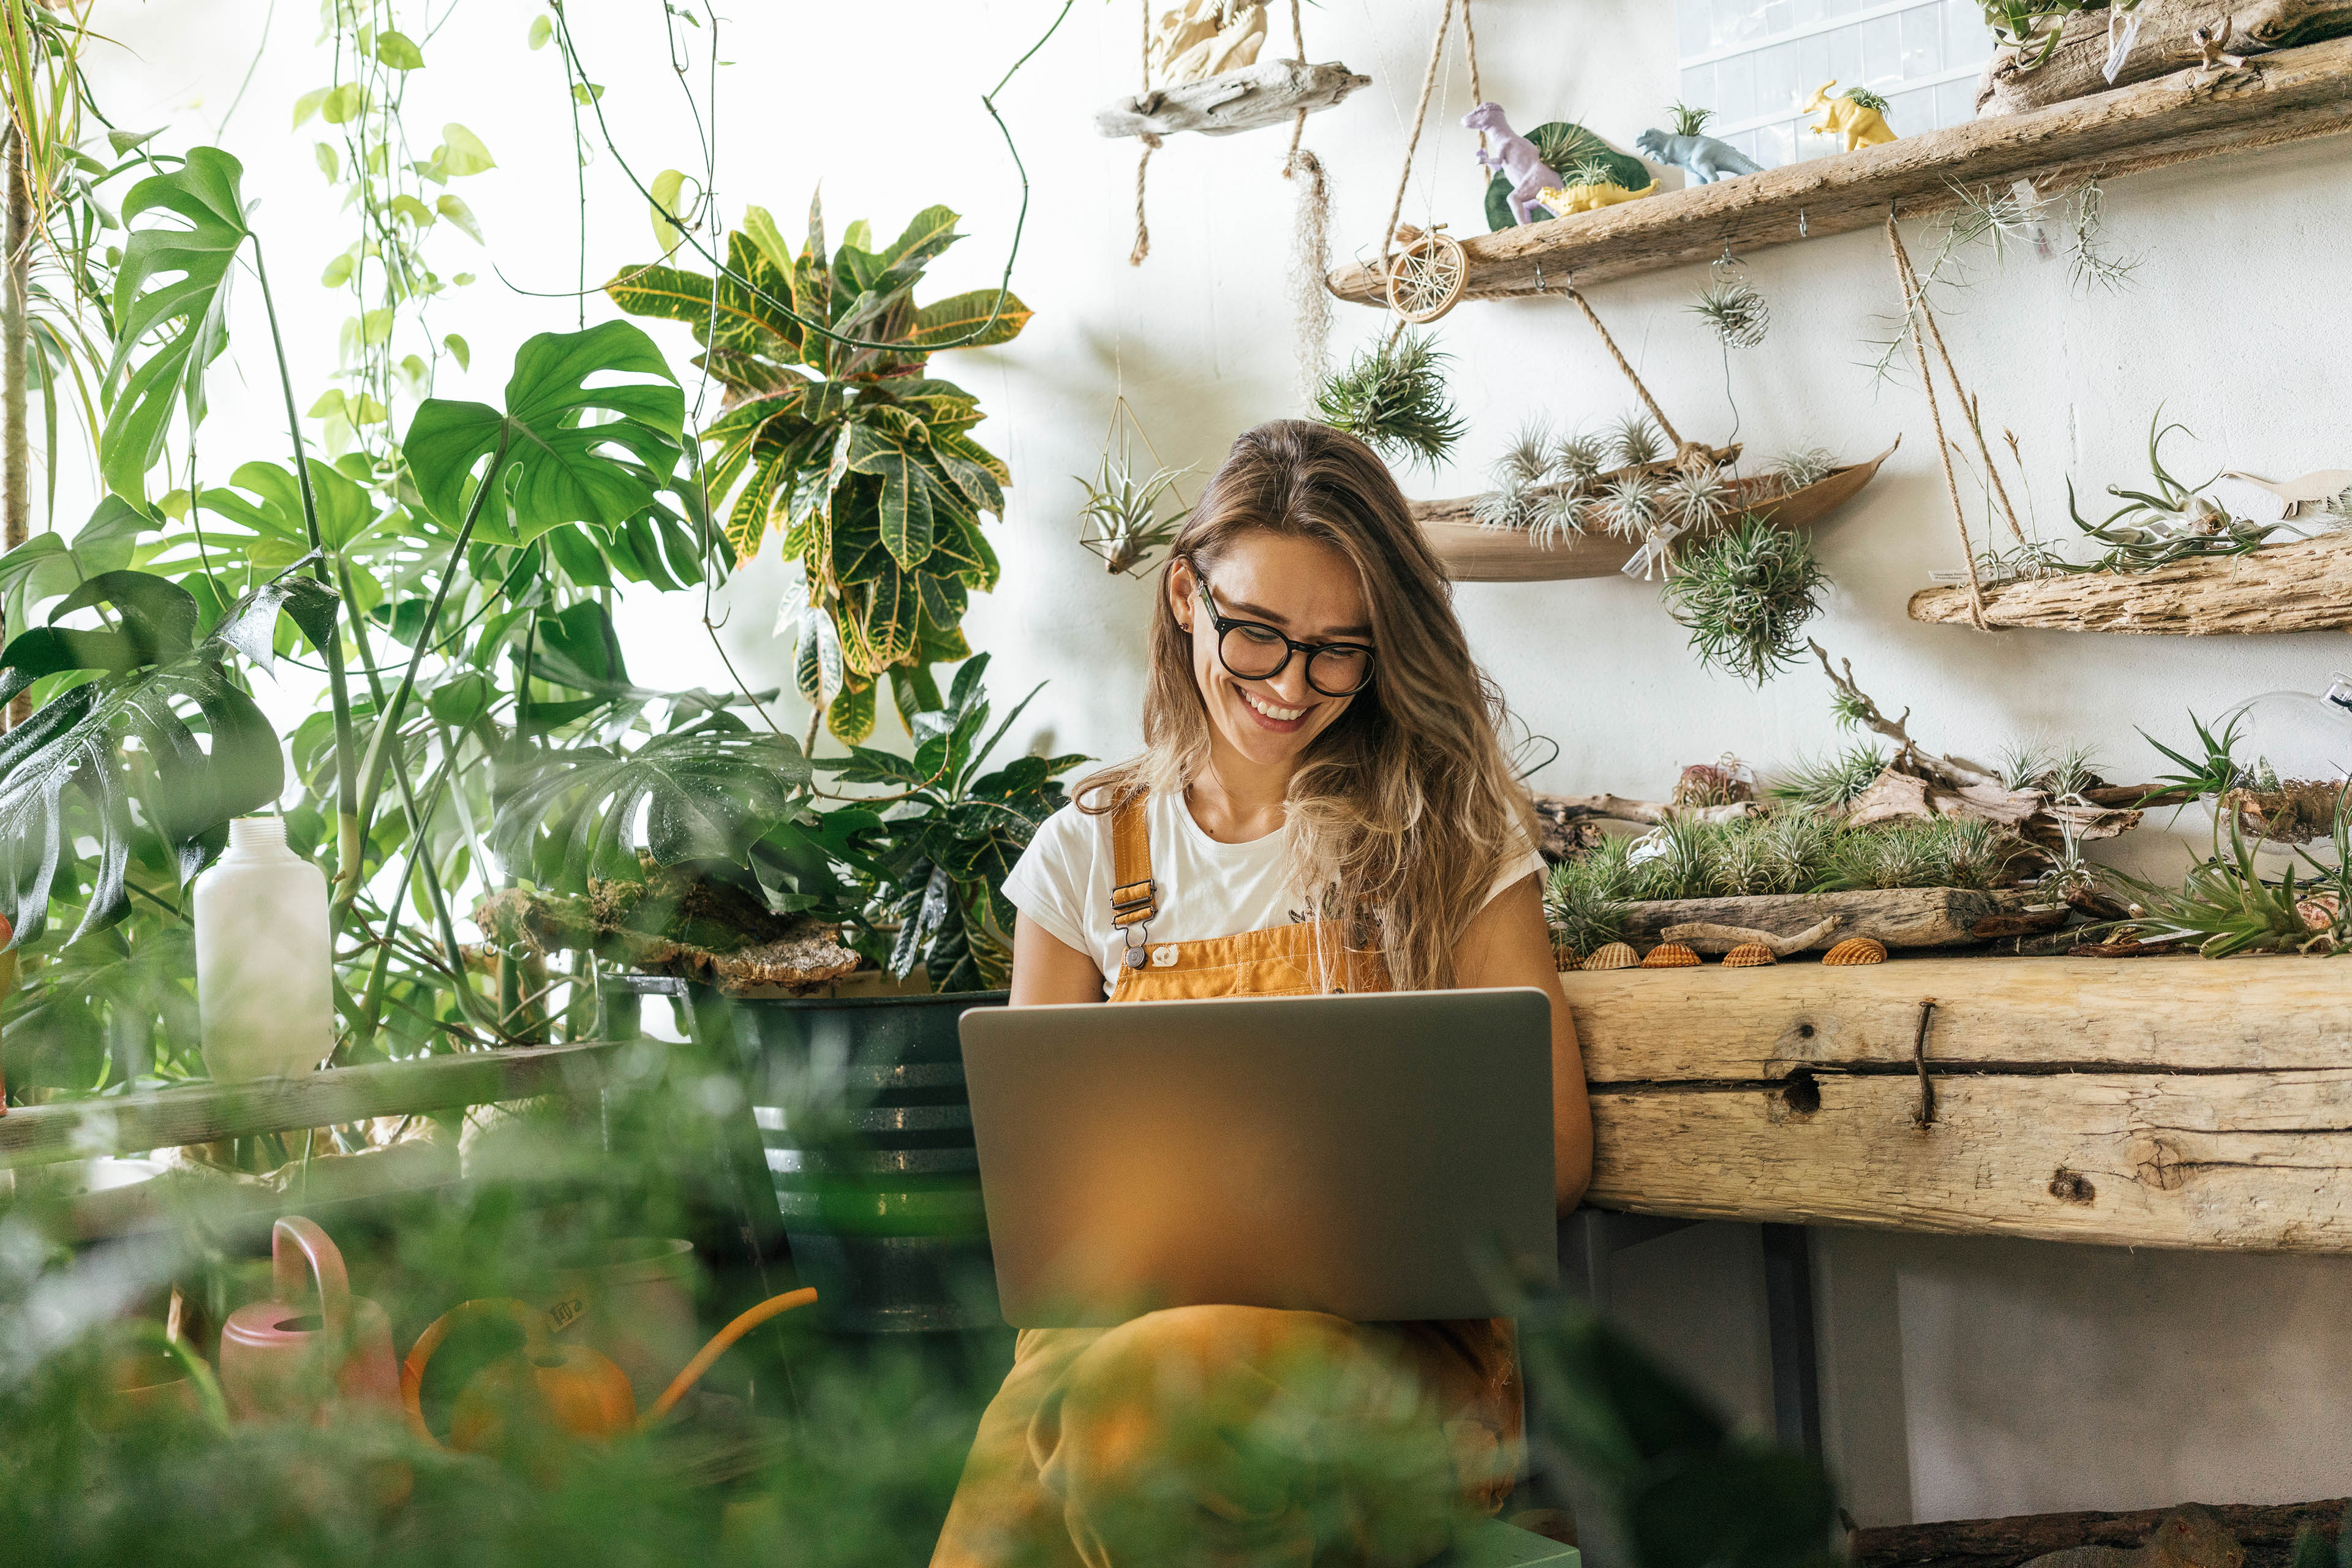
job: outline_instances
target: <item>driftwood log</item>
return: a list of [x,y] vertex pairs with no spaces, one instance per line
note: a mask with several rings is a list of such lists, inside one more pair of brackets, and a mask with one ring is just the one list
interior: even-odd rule
[[[2352,40],[2336,39],[2260,57],[2244,71],[2202,85],[2175,76],[2017,115],[1993,116],[1867,148],[1462,240],[1468,264],[1465,299],[1559,295],[1571,275],[1578,285],[1718,259],[1727,245],[1743,255],[1818,236],[1882,226],[1893,203],[1906,218],[1951,209],[1970,188],[2005,188],[2020,178],[2061,183],[2093,175],[2108,178],[2222,153],[2352,131]],[[1357,303],[1386,305],[1377,262],[1339,268],[1328,279],[1332,293]]]
[[[1983,589],[1986,621],[1993,627],[2184,636],[2270,634],[2352,627],[2352,532],[2339,532],[2262,548],[2243,556],[2182,562],[2142,573],[2088,573],[2011,581]],[[1932,624],[1969,624],[1968,590],[1963,586],[1944,586],[1916,592],[1907,605],[1911,619]]]
[[2329,958],[2173,958],[2122,963],[2094,959],[1915,958],[1841,969],[1811,963],[1561,973],[1590,1078],[1596,1149],[1591,1201],[1604,1207],[1691,1217],[1836,1225],[2169,1247],[2352,1253],[2352,984]]
[[2250,57],[2352,33],[2352,5],[2340,0],[2147,0],[2137,10],[2142,23],[2134,46],[2112,84],[2104,74],[2110,39],[2108,9],[2080,13],[2067,18],[2053,53],[2042,65],[2026,70],[2015,47],[1999,48],[1988,61],[1976,90],[1976,109],[1979,115],[2011,114],[2107,91],[2203,65],[2203,52],[2191,35],[2200,26],[2214,29],[2216,47],[2226,53]]
[[[1782,938],[1814,931],[1802,951],[1822,951],[1849,937],[1873,937],[1892,949],[1952,946],[1970,942],[1972,926],[1997,914],[2014,913],[2037,898],[2023,894],[1944,888],[1632,901],[1623,906],[1629,941],[1682,941],[1701,952],[1720,953],[1744,939],[1675,929],[1696,925],[1737,928]],[[2062,910],[2047,923],[2054,925],[2064,917]],[[1814,931],[1826,921],[1831,929]]]
[[[1601,532],[1571,534],[1549,542],[1538,542],[1528,530],[1485,528],[1475,520],[1475,496],[1439,500],[1415,500],[1409,505],[1450,578],[1458,581],[1525,582],[1606,577],[1621,572],[1641,546]],[[1860,494],[1895,447],[1868,461],[1841,468],[1811,485],[1773,496],[1774,481],[1763,476],[1736,481],[1732,515],[1749,514],[1785,528],[1803,528],[1820,521]],[[1552,487],[1538,487],[1539,496]]]
[[1105,137],[1163,136],[1187,131],[1210,135],[1232,134],[1290,121],[1300,110],[1318,110],[1334,106],[1371,80],[1338,63],[1312,64],[1280,61],[1257,64],[1121,100],[1097,111],[1097,131]]
[[[2167,1510],[2144,1510],[2126,1512],[2069,1512],[1852,1530],[1846,1539],[1853,1568],[2015,1568],[2046,1553],[2090,1545],[2132,1550],[2147,1539]],[[2332,1542],[2336,1539],[2347,1499],[2286,1504],[2202,1504],[2245,1552],[2244,1568],[2288,1568],[2296,1537],[2308,1528]]]

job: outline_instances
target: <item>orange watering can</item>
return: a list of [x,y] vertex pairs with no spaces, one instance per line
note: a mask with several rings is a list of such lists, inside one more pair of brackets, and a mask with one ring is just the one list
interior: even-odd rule
[[728,1349],[753,1328],[783,1312],[816,1301],[817,1291],[805,1288],[769,1299],[738,1316],[704,1345],[639,1420],[631,1381],[611,1359],[586,1345],[556,1341],[546,1314],[513,1299],[478,1299],[461,1303],[430,1325],[420,1336],[399,1372],[399,1393],[414,1434],[440,1447],[423,1416],[421,1393],[425,1368],[450,1331],[462,1322],[485,1317],[511,1319],[521,1326],[526,1340],[521,1352],[493,1363],[467,1384],[453,1406],[449,1446],[471,1452],[498,1447],[504,1436],[506,1412],[520,1404],[539,1408],[551,1427],[575,1436],[601,1439],[653,1426],[662,1420]]

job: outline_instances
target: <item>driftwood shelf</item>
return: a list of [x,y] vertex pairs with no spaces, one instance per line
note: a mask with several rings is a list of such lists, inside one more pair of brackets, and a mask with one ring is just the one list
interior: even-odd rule
[[[1971,959],[1909,959],[1839,970],[1800,962],[1751,970],[1695,969],[1563,973],[1591,1085],[1597,1157],[1590,1200],[1603,1207],[1692,1217],[1824,1224],[2169,1247],[2352,1253],[2352,965],[2323,958]],[[1927,1121],[1915,1048],[1929,998],[1924,1057],[1932,1094]]]
[[[2199,636],[2285,633],[2352,627],[2352,533],[2335,533],[2263,548],[2242,556],[2185,562],[2139,574],[2090,573],[2011,581],[1984,588],[1985,620],[1990,626],[2088,632]],[[1908,602],[1911,619],[1934,624],[1972,624],[1966,585],[1921,590]]]
[[[1640,548],[1636,543],[1601,533],[1571,534],[1552,542],[1537,543],[1527,530],[1482,527],[1475,519],[1475,497],[1417,501],[1409,504],[1450,577],[1457,581],[1515,582],[1554,581],[1604,577],[1619,574]],[[1769,499],[1757,499],[1771,482],[1766,479],[1737,480],[1738,508],[1780,527],[1794,529],[1818,522],[1860,493],[1895,448],[1892,447],[1869,461],[1840,468],[1810,486]]]
[[[1906,217],[1955,206],[1961,189],[2095,176],[2108,178],[2188,161],[2352,132],[2352,39],[2336,39],[2256,57],[2243,69],[2212,78],[2193,70],[2022,113],[1990,117],[1867,148],[1465,239],[1467,299],[1509,298],[1717,259],[1727,246],[1740,253],[1884,224],[1892,203]],[[1339,268],[1327,280],[1333,294],[1357,303],[1385,305],[1378,262]]]
[[383,1116],[450,1110],[550,1094],[591,1094],[603,1086],[605,1058],[624,1046],[589,1043],[470,1052],[321,1071],[296,1079],[235,1085],[196,1084],[189,1087],[10,1110],[0,1120],[0,1169],[216,1141],[224,1138],[308,1129]]

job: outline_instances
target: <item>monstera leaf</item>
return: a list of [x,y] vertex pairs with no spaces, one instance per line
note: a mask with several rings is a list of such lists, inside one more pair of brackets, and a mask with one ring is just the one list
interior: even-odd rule
[[[1614,182],[1629,190],[1641,190],[1654,177],[1636,157],[1614,150],[1598,135],[1572,122],[1547,122],[1528,134],[1545,163],[1565,179],[1575,166],[1592,159],[1605,165]],[[1484,207],[1492,231],[1516,226],[1507,200],[1513,185],[1507,177],[1498,172],[1489,183]]]
[[[121,212],[126,225],[152,211],[180,218],[181,225],[132,227],[117,276],[115,351],[105,379],[112,395],[99,446],[100,469],[110,489],[143,502],[145,477],[161,455],[174,403],[184,404],[191,428],[205,416],[204,371],[227,346],[228,268],[250,233],[245,222],[239,161],[215,147],[195,147],[179,169],[149,176],[131,187]],[[158,340],[129,375],[121,379],[134,351],[152,339]]]
[[[69,791],[94,815],[99,866],[76,937],[119,917],[124,910],[134,802],[189,876],[218,847],[229,819],[268,805],[284,786],[283,753],[268,718],[229,678],[226,659],[233,648],[268,643],[276,614],[290,609],[311,629],[331,626],[332,595],[309,578],[272,584],[232,607],[215,635],[197,640],[198,603],[185,589],[151,574],[105,573],[60,602],[47,626],[20,634],[0,655],[0,701],[13,697],[44,677],[91,671],[93,678],[70,686],[0,739],[0,892],[20,942],[41,934],[56,874],[85,828],[69,823]],[[67,614],[96,604],[112,606],[116,626],[83,631],[53,624]]]
[[[425,506],[446,523],[457,524],[467,512],[476,482],[505,499],[504,507],[483,507],[476,537],[489,542],[517,547],[563,523],[584,522],[610,531],[651,509],[681,455],[684,395],[656,346],[641,329],[615,321],[580,332],[535,334],[520,350],[506,391],[504,413],[481,403],[431,398],[419,406],[403,447]],[[658,379],[591,387],[586,380],[597,373],[625,373]],[[475,467],[496,454],[497,467],[476,480]],[[610,422],[587,424],[592,410],[618,416]]]
[[637,853],[641,846],[660,866],[710,858],[748,865],[751,846],[801,807],[812,770],[797,744],[788,737],[753,733],[730,715],[712,714],[689,729],[653,737],[632,752],[581,747],[510,766],[501,780],[492,842],[511,867],[526,867],[541,885],[584,895],[590,878],[635,880],[643,875]]

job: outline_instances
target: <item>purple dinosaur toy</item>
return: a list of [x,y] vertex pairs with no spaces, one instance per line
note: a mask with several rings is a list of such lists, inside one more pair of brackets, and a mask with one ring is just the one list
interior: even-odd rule
[[1463,121],[1464,127],[1488,134],[1492,147],[1482,147],[1475,155],[1480,165],[1500,171],[1512,183],[1507,203],[1517,224],[1528,224],[1530,208],[1541,208],[1536,198],[1544,188],[1564,186],[1563,176],[1544,163],[1534,142],[1512,131],[1499,104],[1486,101],[1469,113]]

